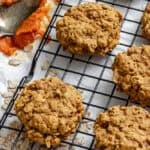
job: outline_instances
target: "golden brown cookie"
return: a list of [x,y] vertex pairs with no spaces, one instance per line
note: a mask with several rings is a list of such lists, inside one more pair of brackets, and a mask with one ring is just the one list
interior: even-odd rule
[[119,40],[120,29],[122,18],[122,14],[121,16],[120,12],[109,6],[105,4],[89,3],[85,3],[71,8],[66,12],[63,18],[59,20],[56,24],[56,35],[58,40],[64,48],[73,54],[86,55],[86,54],[95,55],[100,55],[104,56],[107,53],[111,51],[118,44]]
[[96,137],[96,148],[103,150],[150,150],[150,113],[142,108],[141,107],[133,106],[128,107],[122,106],[115,106],[102,113],[97,117],[96,122],[94,126],[94,130]]
[[150,106],[150,46],[148,45],[141,45],[143,46],[137,47],[135,46],[128,49],[128,51],[126,52],[121,53],[116,56],[114,63],[112,66],[113,72],[114,70],[113,79],[114,81],[118,86],[120,90],[125,92],[129,95],[131,100],[135,102],[139,103],[143,106]]
[[27,137],[32,141],[47,145],[47,147],[51,147],[56,146],[69,135],[73,132],[74,132],[77,126],[83,115],[84,109],[82,102],[82,98],[79,92],[73,87],[72,86],[65,83],[58,79],[59,78],[44,78],[40,80],[35,81],[25,87],[21,93],[19,97],[15,102],[15,107],[16,113],[19,118],[25,127],[25,132]]
[[145,38],[150,39],[150,5],[149,3],[145,9],[141,22],[142,30],[142,34]]

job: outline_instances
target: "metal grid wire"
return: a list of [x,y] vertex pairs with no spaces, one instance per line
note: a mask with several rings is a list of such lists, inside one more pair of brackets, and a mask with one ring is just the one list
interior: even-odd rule
[[[147,43],[140,34],[140,14],[141,16],[145,7],[140,8],[132,5],[133,0],[121,2],[117,0],[102,0],[96,1],[109,4],[116,8],[124,11],[124,20],[122,25],[121,36],[121,42],[112,52],[108,54],[104,57],[97,57],[93,56],[87,57],[81,57],[69,54],[63,51],[61,46],[58,42],[55,37],[55,23],[59,18],[63,17],[63,11],[66,10],[72,6],[68,0],[62,0],[56,9],[53,16],[49,26],[34,57],[33,61],[29,75],[23,78],[20,83],[12,99],[7,108],[0,121],[0,131],[4,129],[7,130],[16,131],[17,135],[14,139],[12,146],[12,149],[15,149],[15,145],[16,145],[23,132],[23,126],[17,128],[13,128],[6,124],[7,120],[11,119],[11,116],[16,117],[16,115],[11,112],[14,102],[18,95],[20,91],[25,85],[27,83],[31,81],[37,71],[35,68],[40,64],[40,60],[47,58],[49,61],[49,66],[47,71],[40,73],[40,77],[47,77],[52,70],[56,70],[59,77],[66,82],[73,84],[74,86],[83,91],[84,98],[84,104],[87,112],[91,112],[90,116],[86,115],[85,116],[77,128],[76,132],[71,139],[61,142],[68,145],[68,149],[74,148],[78,150],[83,149],[94,149],[94,136],[92,131],[82,131],[82,125],[84,121],[88,121],[92,124],[94,123],[97,115],[98,114],[113,105],[129,105],[128,96],[127,96],[116,91],[116,86],[111,79],[112,76],[111,65],[116,54],[122,49],[126,49],[134,44],[138,44]],[[83,143],[80,144],[76,142],[76,137],[80,137],[83,139]],[[47,40],[49,40],[49,35],[51,35],[50,48],[46,46]],[[81,0],[76,0],[75,5],[85,2]],[[33,149],[35,144],[33,142],[30,146],[30,149]],[[142,5],[147,4],[147,1],[143,1]],[[129,24],[129,30],[125,27]],[[131,26],[134,26],[132,31],[130,30]],[[137,16],[133,17],[134,13]]]

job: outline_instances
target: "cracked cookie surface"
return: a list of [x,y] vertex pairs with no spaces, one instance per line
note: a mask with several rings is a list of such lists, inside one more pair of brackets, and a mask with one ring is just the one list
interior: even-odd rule
[[31,141],[38,142],[42,144],[46,144],[48,148],[49,147],[57,146],[58,144],[68,136],[75,131],[76,128],[83,115],[84,109],[82,102],[82,98],[79,92],[74,87],[63,82],[57,78],[52,77],[54,78],[45,78],[35,81],[34,81],[26,86],[22,91],[20,95],[16,101],[15,102],[15,107],[16,113],[19,118],[25,127],[25,131],[26,135]]
[[121,53],[116,56],[114,63],[112,66],[113,72],[113,80],[118,86],[121,91],[125,92],[130,96],[130,100],[141,104],[143,106],[150,106],[150,46],[148,45],[143,45],[138,47],[134,46],[128,49],[128,51],[126,52]]
[[142,108],[141,107],[133,106],[127,106],[129,107],[121,106],[115,106],[111,108],[110,108],[106,111],[102,113],[97,117],[96,122],[94,126],[94,130],[96,137],[96,146],[98,149],[109,150],[150,150],[150,113]]
[[150,4],[148,4],[145,9],[144,13],[142,17],[141,24],[142,28],[141,26],[142,30],[142,35],[146,38],[150,40]]
[[66,12],[63,18],[57,21],[56,26],[56,35],[58,40],[64,48],[65,49],[73,54],[86,55],[99,55],[103,56],[107,53],[111,51],[118,44],[120,35],[120,28],[122,20],[122,16],[119,11],[118,11],[111,7],[105,4],[89,3],[85,3],[87,4],[82,4],[71,8]]

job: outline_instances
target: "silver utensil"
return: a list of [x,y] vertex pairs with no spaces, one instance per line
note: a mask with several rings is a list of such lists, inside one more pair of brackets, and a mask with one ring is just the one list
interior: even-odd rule
[[2,36],[9,35],[13,35],[17,28],[25,18],[29,16],[32,12],[36,10],[39,5],[41,0],[20,0],[20,1],[8,7],[4,6],[0,6],[0,37]]

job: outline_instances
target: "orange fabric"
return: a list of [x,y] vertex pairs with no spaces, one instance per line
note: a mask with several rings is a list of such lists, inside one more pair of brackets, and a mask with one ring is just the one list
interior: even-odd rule
[[53,1],[57,4],[60,3],[60,0],[55,0]]
[[13,54],[17,49],[17,48],[14,44],[11,37],[1,37],[0,40],[0,51],[9,56]]
[[22,49],[26,46],[31,43],[35,40],[37,36],[43,36],[44,32],[46,32],[41,29],[41,22],[43,19],[43,17],[46,17],[49,21],[50,19],[48,13],[50,9],[50,5],[45,5],[47,2],[47,0],[41,0],[41,2],[39,8],[34,12],[25,20],[23,22],[21,25],[17,30],[15,34],[12,38],[10,37],[4,37],[0,38],[0,51],[9,56],[14,53],[17,49]]
[[47,0],[41,0],[40,4],[39,8],[40,7],[44,6],[47,2]]
[[2,3],[2,5],[7,5],[8,6],[20,0],[4,0]]
[[35,40],[38,35],[43,37],[44,31],[42,31],[40,26],[41,24],[41,22],[44,16],[45,16],[50,20],[49,16],[48,18],[48,14],[50,7],[51,6],[45,6],[45,2],[46,4],[47,0],[42,0],[39,8],[30,16],[26,19],[18,29],[16,32],[16,33],[13,39],[16,46],[17,46],[22,49],[23,48],[30,43],[31,43]]

